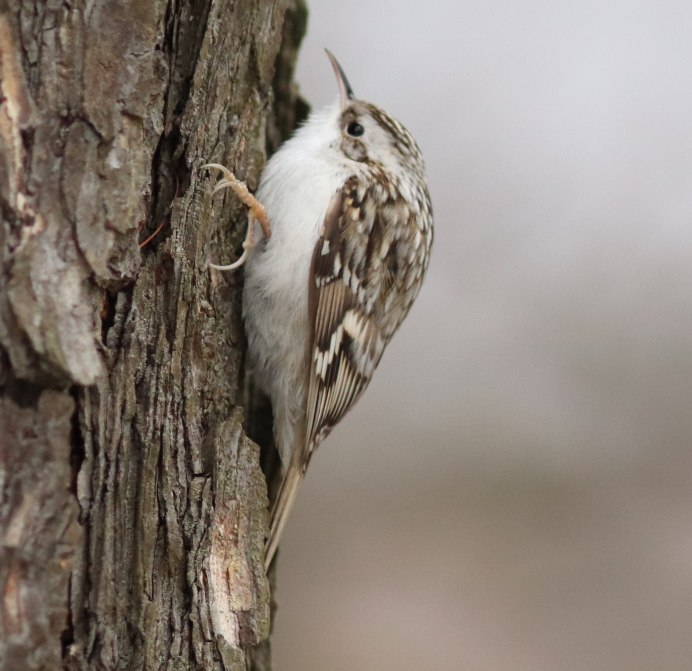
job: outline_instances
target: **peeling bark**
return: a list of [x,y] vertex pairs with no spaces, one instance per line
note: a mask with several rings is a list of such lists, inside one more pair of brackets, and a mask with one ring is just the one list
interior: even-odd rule
[[243,432],[242,390],[244,338],[240,314],[241,274],[209,273],[205,260],[233,258],[243,241],[245,213],[233,197],[211,196],[210,179],[199,167],[206,162],[223,162],[254,189],[266,156],[305,113],[290,80],[306,16],[301,0],[265,2],[126,0],[120,3],[99,1],[0,4],[0,444],[0,669],[269,669],[269,586],[261,562],[267,517],[266,485],[259,463],[259,449]]

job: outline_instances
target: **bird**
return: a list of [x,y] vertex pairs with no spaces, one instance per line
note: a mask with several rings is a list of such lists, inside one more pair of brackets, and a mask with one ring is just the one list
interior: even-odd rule
[[[433,234],[433,214],[422,153],[411,132],[380,107],[356,98],[343,69],[331,52],[326,50],[340,90],[336,103],[316,112],[267,160],[255,196],[224,166],[214,163],[205,165],[223,172],[213,192],[230,187],[248,207],[248,227],[242,256],[234,264],[209,266],[224,271],[245,265],[243,312],[248,345],[248,365],[259,388],[270,398],[273,412],[274,438],[283,465],[280,485],[272,508],[270,528],[265,547],[265,570],[269,568],[314,451],[365,391],[389,341],[406,316],[418,294],[429,263]],[[263,240],[255,241],[255,221],[261,225]]]

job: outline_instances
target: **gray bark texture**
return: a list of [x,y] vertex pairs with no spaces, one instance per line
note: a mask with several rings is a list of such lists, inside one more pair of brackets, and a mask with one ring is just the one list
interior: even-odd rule
[[0,495],[0,670],[91,669],[269,670],[270,591],[262,560],[267,521],[267,490],[257,447],[243,432],[243,361],[245,345],[240,312],[241,274],[210,273],[206,261],[235,258],[244,234],[245,211],[229,191],[211,197],[212,177],[200,168],[206,161],[226,164],[254,190],[266,157],[305,112],[292,84],[293,66],[306,21],[302,0],[12,0],[0,0]]

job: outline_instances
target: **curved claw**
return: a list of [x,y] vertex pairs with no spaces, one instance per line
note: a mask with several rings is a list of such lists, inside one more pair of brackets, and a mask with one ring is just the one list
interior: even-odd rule
[[212,168],[222,172],[223,177],[214,187],[212,195],[226,188],[231,188],[245,205],[249,208],[248,219],[248,226],[243,246],[244,251],[239,259],[233,263],[225,265],[220,265],[209,262],[209,267],[223,271],[236,269],[243,265],[247,257],[248,250],[254,246],[254,222],[258,221],[266,238],[271,237],[271,230],[266,210],[249,191],[244,183],[238,180],[230,170],[221,164],[213,163],[203,164],[202,168]]
[[237,261],[230,264],[222,265],[213,263],[208,260],[208,266],[213,269],[221,271],[235,270],[243,265],[247,257],[247,249],[244,249],[242,254]]
[[208,163],[201,166],[201,169],[205,169],[212,168],[221,171],[226,179],[234,180],[236,178],[231,171],[227,168],[221,164],[215,163]]

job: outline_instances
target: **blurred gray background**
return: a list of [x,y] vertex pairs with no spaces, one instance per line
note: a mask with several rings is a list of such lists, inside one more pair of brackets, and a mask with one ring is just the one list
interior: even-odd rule
[[328,46],[339,58],[358,96],[381,105],[413,131],[426,156],[436,219],[436,239],[430,273],[416,306],[389,348],[367,394],[318,451],[282,543],[274,656],[279,671],[459,670],[464,671],[690,671],[692,663],[692,2],[666,0],[425,2],[313,0],[298,72],[302,93],[317,108],[336,98],[334,78],[321,48]]

